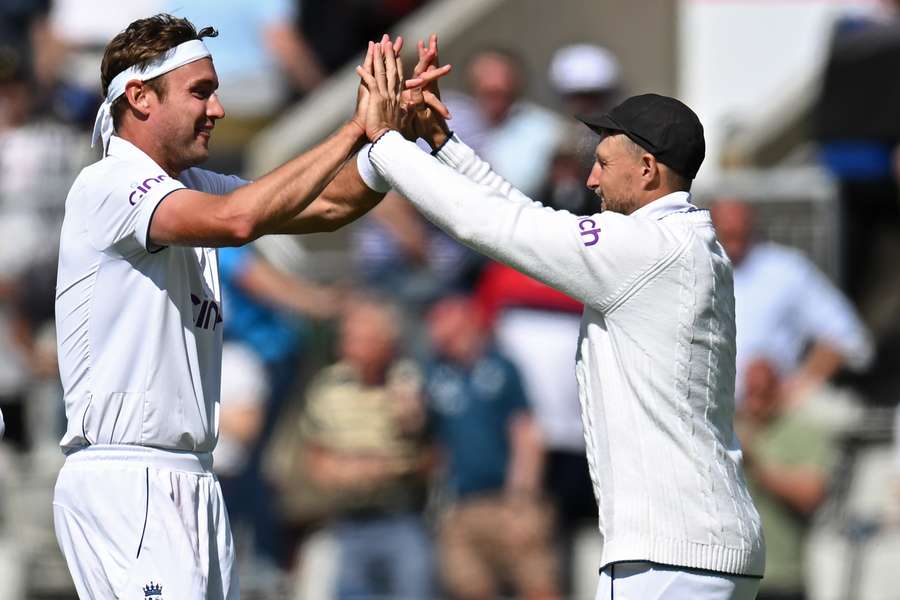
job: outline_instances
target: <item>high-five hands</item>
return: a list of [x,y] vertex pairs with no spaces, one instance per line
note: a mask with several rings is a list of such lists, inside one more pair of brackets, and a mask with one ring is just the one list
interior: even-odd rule
[[428,46],[420,39],[417,46],[419,60],[413,71],[413,79],[406,82],[407,89],[404,93],[403,100],[408,112],[412,117],[412,128],[414,136],[423,138],[434,148],[442,147],[450,133],[445,120],[450,118],[450,113],[441,100],[437,79],[448,71],[441,71],[448,67],[439,67],[437,34],[431,34]]
[[450,72],[450,65],[436,67],[437,56],[436,39],[433,35],[431,47],[425,48],[423,43],[419,42],[419,58],[413,78],[405,82],[402,61],[397,54],[402,46],[402,37],[393,43],[386,34],[379,43],[370,42],[364,64],[355,69],[362,79],[357,104],[357,113],[353,120],[364,129],[369,140],[374,141],[390,130],[399,130],[408,138],[415,139],[420,131],[426,130],[420,118],[430,117],[430,112],[438,111],[442,116],[450,116],[437,95],[436,80]]

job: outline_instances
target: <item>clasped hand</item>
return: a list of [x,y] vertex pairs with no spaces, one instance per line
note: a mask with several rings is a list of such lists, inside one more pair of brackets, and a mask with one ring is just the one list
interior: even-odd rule
[[370,42],[363,65],[355,69],[362,79],[357,102],[357,112],[354,119],[364,130],[369,140],[374,141],[389,130],[398,130],[408,139],[424,138],[434,146],[447,131],[445,119],[450,117],[449,112],[440,99],[437,81],[451,70],[450,65],[437,66],[437,38],[432,34],[428,47],[420,40],[418,44],[418,61],[414,69],[412,79],[405,80],[402,60],[398,54],[404,41],[399,37],[393,43],[386,34],[379,43]]

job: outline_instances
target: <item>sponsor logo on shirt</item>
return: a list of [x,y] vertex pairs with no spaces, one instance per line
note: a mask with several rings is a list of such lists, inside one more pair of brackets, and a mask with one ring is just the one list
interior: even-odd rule
[[192,303],[195,307],[199,307],[199,312],[194,319],[194,325],[199,328],[215,330],[216,325],[223,322],[219,304],[214,300],[206,298],[202,299],[194,294],[190,294]]
[[599,234],[601,230],[594,219],[587,217],[583,217],[578,221],[578,225],[584,246],[589,247],[595,245],[599,240]]
[[162,586],[152,581],[149,584],[143,587],[144,596],[145,600],[163,600],[162,595]]
[[155,185],[169,178],[166,174],[161,174],[155,177],[151,177],[146,179],[141,182],[134,182],[129,186],[133,189],[129,196],[129,203],[133,206],[137,204],[150,190]]

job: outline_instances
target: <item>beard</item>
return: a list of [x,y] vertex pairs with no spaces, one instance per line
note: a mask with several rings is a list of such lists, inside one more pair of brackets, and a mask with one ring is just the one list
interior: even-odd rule
[[630,198],[612,198],[602,193],[598,189],[596,194],[600,201],[600,211],[603,212],[607,211],[625,215],[631,214],[635,209],[635,202]]

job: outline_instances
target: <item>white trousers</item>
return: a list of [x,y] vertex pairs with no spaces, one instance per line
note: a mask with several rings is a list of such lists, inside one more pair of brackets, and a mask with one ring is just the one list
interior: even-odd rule
[[220,486],[211,469],[212,455],[171,452],[136,446],[92,446],[69,455],[58,477],[53,501],[56,536],[81,599],[119,598],[199,600],[237,600],[239,596],[233,542]]
[[596,600],[755,600],[761,579],[751,577],[735,576],[719,573],[690,570],[644,562],[625,562],[608,565],[601,571]]

